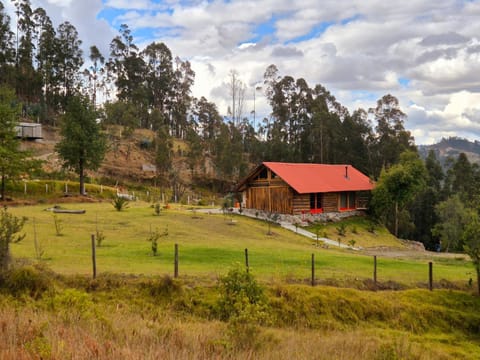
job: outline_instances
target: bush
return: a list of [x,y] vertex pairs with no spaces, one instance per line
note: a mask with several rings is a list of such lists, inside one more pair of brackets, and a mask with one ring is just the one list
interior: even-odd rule
[[267,299],[264,294],[264,290],[256,281],[252,275],[237,265],[225,276],[220,279],[220,299],[218,302],[218,308],[221,319],[228,320],[227,334],[228,338],[233,346],[238,349],[257,349],[262,343],[261,330],[258,325],[267,322],[269,318],[268,312]]
[[347,235],[346,234],[347,228],[345,224],[346,223],[340,223],[338,227],[336,228],[337,230],[338,235],[343,236]]
[[180,282],[174,279],[168,275],[165,275],[158,280],[152,283],[145,285],[148,289],[151,296],[156,297],[164,298],[165,297],[171,297],[172,295],[181,293],[182,289]]
[[250,305],[258,305],[257,311],[261,311],[262,307],[266,307],[266,298],[264,294],[264,289],[260,286],[252,275],[237,264],[234,268],[229,271],[228,274],[220,278],[219,282],[220,294],[220,299],[218,303],[218,307],[220,318],[223,320],[227,320],[233,317],[241,315],[246,310],[255,310]]
[[117,211],[121,211],[127,208],[128,206],[129,200],[124,197],[118,196],[118,195],[114,197],[112,201],[112,204]]
[[43,293],[52,288],[52,282],[48,275],[30,266],[25,266],[27,267],[14,268],[2,274],[3,281],[4,287],[11,295],[18,296],[24,294],[36,299],[40,297]]

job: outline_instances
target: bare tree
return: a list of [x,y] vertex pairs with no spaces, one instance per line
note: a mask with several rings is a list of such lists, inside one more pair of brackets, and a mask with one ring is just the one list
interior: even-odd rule
[[244,105],[246,86],[244,82],[240,79],[237,71],[232,69],[229,73],[229,84],[228,82],[229,93],[231,97],[231,106],[228,111],[235,126],[238,126],[241,122],[243,114],[244,109]]

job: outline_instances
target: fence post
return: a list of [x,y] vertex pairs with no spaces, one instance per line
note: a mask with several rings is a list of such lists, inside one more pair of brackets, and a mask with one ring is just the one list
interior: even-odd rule
[[178,278],[178,264],[179,260],[178,255],[178,244],[175,244],[175,248],[174,263],[174,278]]
[[312,253],[311,260],[311,285],[314,286],[315,286],[315,257],[314,253]]
[[249,270],[249,265],[248,250],[249,249],[245,248],[245,259],[246,271],[248,274]]
[[95,241],[95,236],[93,233],[91,236],[91,241],[92,257],[93,275],[93,279],[97,278],[96,277],[96,258]]
[[429,262],[429,290],[432,291],[433,289],[433,263],[431,262]]
[[377,285],[377,257],[378,256],[374,255],[374,264],[373,277],[375,288]]

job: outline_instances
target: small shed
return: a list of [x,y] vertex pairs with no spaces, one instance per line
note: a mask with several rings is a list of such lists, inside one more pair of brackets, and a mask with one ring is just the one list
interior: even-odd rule
[[374,186],[373,182],[365,175],[351,165],[339,165],[271,162],[263,162],[254,169],[236,186],[235,191],[242,193],[242,206],[246,208],[293,215],[305,213],[315,214],[319,213],[348,211],[366,209],[370,192]]
[[17,137],[25,139],[41,139],[43,138],[42,133],[42,125],[38,123],[32,123],[20,122],[16,127],[16,131]]

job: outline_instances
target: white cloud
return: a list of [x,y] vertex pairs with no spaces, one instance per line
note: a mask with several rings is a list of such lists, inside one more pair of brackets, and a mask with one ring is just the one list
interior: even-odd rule
[[[109,43],[118,33],[115,27],[125,21],[132,30],[149,29],[156,37],[139,39],[141,47],[152,41],[164,41],[174,54],[191,61],[196,75],[194,90],[196,96],[204,96],[217,103],[220,111],[226,113],[228,95],[223,92],[214,92],[227,80],[229,69],[236,69],[248,85],[261,81],[267,65],[276,64],[282,74],[305,78],[311,87],[321,83],[352,111],[359,107],[367,108],[375,105],[375,100],[388,92],[398,97],[403,108],[409,115],[406,125],[416,137],[417,144],[457,133],[470,138],[480,138],[479,116],[480,90],[480,1],[454,0],[414,0],[399,2],[380,0],[321,1],[313,0],[165,0],[160,2],[149,0],[89,0],[82,1],[62,0],[32,0],[32,7],[43,6],[56,25],[68,19],[78,30],[86,51],[90,45],[96,44],[107,56]],[[110,24],[96,18],[104,8],[112,9],[122,14]],[[265,98],[258,93],[256,100],[257,114],[267,115],[269,111]],[[323,27],[324,32],[310,39],[291,42]],[[274,33],[260,35],[260,25],[267,23]],[[249,107],[253,107],[253,96],[251,88],[248,94]],[[6,6],[12,15],[13,8],[8,0]],[[407,79],[408,85],[402,86],[399,79]]]

